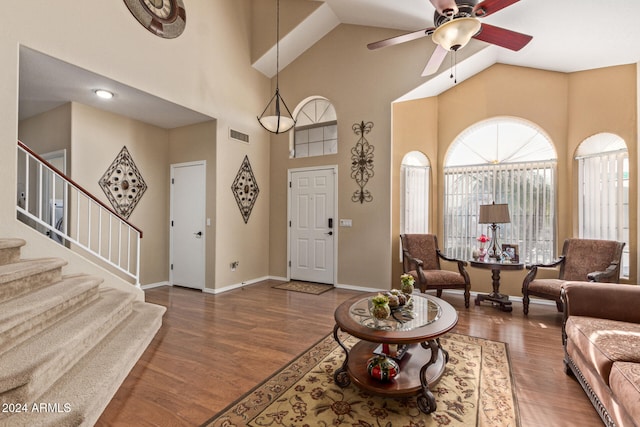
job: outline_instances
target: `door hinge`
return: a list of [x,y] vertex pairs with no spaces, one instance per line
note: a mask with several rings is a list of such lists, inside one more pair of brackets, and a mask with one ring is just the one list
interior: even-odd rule
[[174,221],[172,219],[171,221],[171,227],[175,226],[174,225]]
[[175,183],[175,179],[173,177],[171,180],[172,185],[173,184]]
[[288,261],[288,266],[291,267],[291,261]]
[[289,227],[293,226],[292,225],[292,221],[289,221]]
[[173,264],[171,264],[170,269],[173,270]]
[[289,188],[292,188],[292,183],[293,182],[289,181]]

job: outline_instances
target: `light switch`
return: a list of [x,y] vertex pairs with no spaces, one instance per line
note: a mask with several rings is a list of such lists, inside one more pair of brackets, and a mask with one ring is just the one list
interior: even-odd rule
[[341,227],[352,227],[352,220],[350,219],[340,219],[339,222]]
[[211,219],[209,218],[206,219],[206,224],[207,226],[211,226]]

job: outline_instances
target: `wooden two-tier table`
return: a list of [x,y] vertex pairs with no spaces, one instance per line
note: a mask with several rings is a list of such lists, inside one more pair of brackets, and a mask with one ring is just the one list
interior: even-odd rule
[[[411,303],[393,311],[391,318],[381,321],[372,317],[369,311],[370,300],[376,293],[358,295],[344,302],[335,311],[334,337],[345,353],[344,364],[334,372],[334,381],[341,387],[347,387],[352,381],[363,389],[375,394],[393,397],[404,397],[417,395],[418,408],[425,413],[432,413],[436,408],[436,400],[429,388],[443,376],[449,353],[441,347],[439,338],[456,326],[458,319],[457,311],[449,304],[441,299],[428,295],[413,293]],[[406,353],[397,361],[399,365],[399,374],[392,380],[385,382],[374,379],[367,372],[367,362],[381,344],[395,344],[405,347]],[[340,330],[360,339],[351,349],[347,348],[338,335]]]

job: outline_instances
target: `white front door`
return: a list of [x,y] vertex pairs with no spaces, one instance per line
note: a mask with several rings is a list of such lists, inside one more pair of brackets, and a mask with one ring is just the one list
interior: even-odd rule
[[289,244],[290,254],[290,279],[332,284],[334,284],[335,261],[334,257],[335,249],[335,168],[329,168],[290,172],[290,195],[289,199],[290,209],[290,240]]
[[171,242],[170,281],[172,285],[176,285],[199,289],[204,289],[205,281],[205,237],[206,195],[205,191],[206,183],[206,162],[202,161],[171,165],[171,205],[170,232]]

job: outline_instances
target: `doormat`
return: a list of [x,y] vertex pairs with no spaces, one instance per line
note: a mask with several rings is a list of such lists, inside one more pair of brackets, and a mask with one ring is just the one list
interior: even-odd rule
[[[442,377],[431,389],[436,398],[437,409],[429,414],[422,413],[416,404],[416,396],[401,398],[389,398],[369,394],[352,383],[344,389],[334,383],[333,374],[342,365],[345,355],[331,334],[202,425],[208,427],[239,426],[377,426],[396,427],[411,426],[434,427],[487,427],[520,426],[519,415],[507,344],[461,334],[449,333],[440,338],[442,346],[449,352],[449,361]],[[350,347],[359,340],[349,336],[343,343]],[[404,374],[400,363],[400,375]]]
[[321,294],[334,288],[333,285],[312,283],[308,282],[293,281],[273,286],[273,288],[287,290],[297,292],[307,293],[317,295]]

